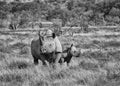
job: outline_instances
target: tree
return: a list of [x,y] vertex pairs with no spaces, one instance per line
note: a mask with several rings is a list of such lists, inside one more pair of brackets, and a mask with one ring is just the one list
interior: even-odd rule
[[9,4],[8,6],[6,2],[1,2],[0,0],[0,19],[7,19],[7,15],[9,12],[11,8],[11,6]]
[[120,2],[119,0],[103,0],[105,1],[95,4],[97,5],[96,10],[96,11],[100,10],[99,11],[104,13],[103,17],[104,15],[104,19],[108,14],[109,16],[109,12],[110,12],[112,8],[116,6],[116,4]]

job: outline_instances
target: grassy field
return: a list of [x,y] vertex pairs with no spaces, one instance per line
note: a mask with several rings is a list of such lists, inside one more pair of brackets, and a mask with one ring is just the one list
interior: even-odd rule
[[26,34],[12,35],[2,34],[1,32],[0,37],[0,86],[120,86],[120,35],[116,35],[112,33],[107,35],[97,35],[99,34],[90,35],[87,33],[84,35],[77,35],[73,37],[67,36],[61,36],[60,39],[61,42],[64,47],[68,46],[73,42],[81,52],[81,56],[78,58],[74,58],[73,56],[70,67],[67,67],[65,64],[60,66],[56,70],[51,67],[46,67],[41,65],[41,63],[37,66],[34,65],[32,55],[31,57],[30,44],[32,39],[38,37],[34,34]]

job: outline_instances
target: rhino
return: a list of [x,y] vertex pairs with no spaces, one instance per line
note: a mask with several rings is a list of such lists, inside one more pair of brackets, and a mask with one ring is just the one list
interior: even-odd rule
[[[52,58],[54,54],[53,54],[53,52],[50,53],[43,53],[42,47],[44,42],[43,42],[44,41],[44,38],[40,34],[38,34],[39,35],[39,39],[33,39],[31,43],[31,54],[32,54],[34,61],[34,63],[36,65],[38,64],[38,60],[41,60],[43,64],[43,65],[46,65],[47,64],[46,61],[48,61],[49,63],[52,63]],[[39,32],[40,33],[40,32]]]
[[[43,39],[44,41],[43,36],[42,38],[39,34],[39,39],[33,39],[31,43],[31,53],[32,55],[34,60],[34,64],[36,65],[40,62],[37,60],[41,60],[43,64],[43,65],[47,65],[47,62],[52,63],[56,62],[54,61],[55,59],[55,53],[54,52],[50,53],[43,53],[43,51],[41,51],[43,43]],[[79,51],[78,51],[74,45],[72,43],[72,45],[62,52],[62,57],[60,59],[59,63],[61,64],[65,62],[67,62],[68,66],[73,56],[75,57],[79,57],[80,55]]]
[[72,57],[80,57],[81,54],[79,50],[72,44],[71,45],[71,46],[66,48],[62,53],[62,57],[60,58],[59,63],[61,64],[65,62],[66,62],[68,66],[69,66],[69,65],[71,61]]

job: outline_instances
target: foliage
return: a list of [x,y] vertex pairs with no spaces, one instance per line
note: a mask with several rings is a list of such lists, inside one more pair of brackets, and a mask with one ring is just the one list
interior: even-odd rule
[[[38,0],[34,0],[36,1],[26,3],[14,2],[7,4],[6,2],[0,1],[0,19],[7,19],[9,14],[9,13],[13,14],[13,18],[14,17],[19,20],[20,24],[21,25],[25,25],[29,22],[31,22],[38,21],[42,19],[50,21],[53,19],[57,18],[62,19],[63,25],[63,26],[67,25],[68,21],[71,25],[73,21],[73,19],[76,26],[80,26],[80,22],[83,21],[82,16],[86,17],[85,18],[85,22],[89,23],[90,24],[101,25],[105,23],[103,22],[108,22],[105,24],[112,22],[119,24],[120,10],[120,1],[118,0],[104,0],[100,1],[92,0],[46,0],[42,1]],[[110,17],[115,17],[115,18],[111,20],[107,18]],[[17,17],[15,17],[16,15],[17,14],[18,14]],[[21,19],[18,19],[19,18]]]

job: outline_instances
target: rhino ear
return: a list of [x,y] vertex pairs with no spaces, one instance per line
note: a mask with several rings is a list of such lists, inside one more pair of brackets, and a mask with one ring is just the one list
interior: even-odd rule
[[56,36],[56,34],[54,33],[52,33],[52,37],[55,38]]
[[39,29],[38,34],[40,37],[40,31]]
[[72,43],[70,47],[73,47],[73,45]]

